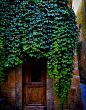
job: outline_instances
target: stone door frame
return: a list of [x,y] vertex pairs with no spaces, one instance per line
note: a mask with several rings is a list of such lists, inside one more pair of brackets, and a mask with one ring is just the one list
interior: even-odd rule
[[[23,107],[22,102],[22,64],[18,64],[20,65],[16,66],[15,71],[15,98],[16,110],[22,110],[22,105]],[[47,62],[46,64],[46,102],[47,110],[52,110],[54,107],[54,94],[53,91],[54,93],[53,88],[53,79],[49,77],[48,73],[47,72]]]

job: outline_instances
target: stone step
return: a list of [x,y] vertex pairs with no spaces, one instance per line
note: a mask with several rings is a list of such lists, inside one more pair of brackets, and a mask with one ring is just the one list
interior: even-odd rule
[[26,108],[23,110],[45,110],[42,108]]
[[45,106],[28,106],[24,107],[24,109],[22,110],[47,110]]

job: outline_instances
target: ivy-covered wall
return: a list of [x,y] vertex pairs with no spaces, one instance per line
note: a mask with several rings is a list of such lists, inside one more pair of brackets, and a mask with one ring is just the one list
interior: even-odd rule
[[[23,63],[23,59],[25,59],[26,54],[30,56],[31,57],[33,56],[39,58],[43,56],[48,57],[47,66],[47,70],[49,77],[47,77],[46,82],[47,86],[46,90],[47,102],[47,110],[51,110],[53,109],[57,110],[57,106],[60,105],[64,108],[66,109],[64,104],[63,105],[64,101],[68,94],[68,89],[71,82],[71,84],[70,93],[68,101],[68,107],[67,109],[82,109],[82,101],[81,96],[80,81],[78,67],[77,54],[75,50],[75,59],[73,59],[74,52],[77,35],[76,32],[75,34],[77,28],[76,25],[74,11],[67,7],[67,0],[57,2],[52,0],[49,2],[51,3],[43,1],[38,6],[34,0],[34,2],[29,0],[29,6],[28,4],[27,6],[28,2],[21,3],[20,4],[18,8],[22,11],[22,7],[24,9],[22,14],[21,12],[19,15],[19,10],[15,10],[14,9],[15,5],[14,6],[12,2],[10,2],[9,9],[3,10],[5,12],[6,11],[10,12],[6,14],[10,16],[7,16],[2,14],[6,19],[2,18],[2,22],[1,23],[3,28],[2,29],[3,33],[0,35],[4,36],[4,29],[5,27],[5,39],[4,41],[4,37],[3,38],[3,42],[5,41],[5,45],[5,46],[1,45],[1,50],[4,46],[5,47],[2,51],[6,52],[6,58],[2,57],[0,58],[5,59],[4,66],[7,67],[11,67],[11,68],[17,65],[18,66],[14,70],[10,71],[8,75],[6,74],[5,78],[6,82],[3,84],[3,88],[2,92],[3,96],[9,95],[8,96],[8,98],[15,108],[16,105],[16,109],[21,110],[22,104],[22,74],[22,64],[18,63]],[[53,3],[55,2],[54,6],[56,7],[56,10],[53,10],[52,5],[52,1]],[[53,84],[52,89],[48,88],[49,83]],[[55,92],[58,93],[59,98],[57,98],[56,99]],[[29,14],[33,19],[28,19],[28,14]],[[2,24],[5,22],[6,23],[6,27]],[[19,16],[22,16],[22,19],[19,19]],[[35,9],[29,11],[28,6],[30,9]],[[13,16],[13,11],[15,11],[15,13]],[[41,21],[37,18],[39,18],[41,17]],[[39,15],[39,11],[41,15],[40,17]],[[10,22],[12,18],[13,22]],[[35,25],[37,27],[34,30]],[[40,32],[36,31],[40,29]],[[75,75],[71,74],[75,72]],[[13,83],[10,83],[12,79]],[[35,17],[36,18],[34,22],[34,18]],[[34,13],[34,10],[35,10],[36,13]],[[32,16],[33,14],[35,16],[33,17]],[[58,12],[57,14],[57,10],[58,8]],[[36,25],[36,23],[40,25]],[[29,25],[29,29],[28,31],[28,27]],[[73,63],[74,61],[74,65],[73,67]],[[8,22],[6,20],[7,18]],[[49,19],[49,24],[48,22]],[[1,55],[3,54],[2,52]],[[7,76],[7,81],[6,79]],[[52,93],[52,98],[51,96]]]
[[[81,94],[80,80],[79,72],[78,67],[77,53],[75,50],[75,56],[74,54],[75,61],[74,59],[75,63],[74,61],[74,66],[73,66],[75,70],[73,72],[76,74],[72,76],[74,77],[70,79],[72,80],[70,81],[72,81],[70,90],[68,98],[68,107],[67,109],[65,105],[63,106],[64,110],[70,110],[68,109],[77,110],[83,110],[83,106]],[[55,110],[60,110],[56,108],[58,104],[58,100],[59,102],[58,98],[55,97],[55,94],[54,97],[54,104]]]
[[[79,110],[83,109],[82,99],[81,94],[80,81],[80,77],[79,73],[78,64],[77,52],[75,49],[74,61],[74,65],[73,68],[74,66],[74,71],[72,71],[76,74],[72,76],[74,77],[70,79],[72,80],[70,81],[72,81],[70,90],[68,100],[68,108],[64,108],[66,107],[65,104],[63,108],[65,109],[63,110],[70,110],[68,109],[76,110],[80,109]],[[59,110],[56,108],[58,104],[58,98],[55,97],[55,94],[54,96],[54,104],[55,110]],[[72,8],[72,4],[73,0],[68,0],[71,2],[67,5],[71,6],[69,7]],[[78,24],[77,25],[78,27]],[[54,81],[54,78],[53,79]]]

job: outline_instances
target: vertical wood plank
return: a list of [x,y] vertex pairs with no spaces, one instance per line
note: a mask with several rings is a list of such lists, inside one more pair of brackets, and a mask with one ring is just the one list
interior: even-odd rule
[[[31,82],[32,84],[31,79],[31,66],[35,65],[39,65],[39,69],[40,67],[42,71],[41,72],[41,82],[39,83],[46,83],[46,79],[44,78],[46,78],[46,74],[45,69],[46,71],[45,66],[46,68],[46,63],[45,63],[41,61],[40,62],[36,61],[35,62],[33,61],[29,62],[30,63],[27,62],[25,63],[23,75],[23,82],[27,82],[26,83],[28,87],[23,87],[23,105],[30,104],[39,104],[46,105],[46,87],[41,86],[40,87],[36,87],[36,83],[33,88],[33,84],[29,85],[28,82]],[[36,73],[37,72],[33,73],[36,74]],[[46,86],[46,84],[44,85]]]
[[42,88],[42,105],[44,102],[44,92],[43,94],[44,90],[43,92],[43,86]]
[[27,86],[26,88],[26,106],[28,103],[28,93],[27,95],[28,91]]
[[44,92],[43,90],[44,94],[44,105],[46,105],[46,87],[43,87],[44,89],[43,88]]
[[25,107],[26,99],[26,94],[25,89],[27,88],[23,87],[23,104]]
[[39,91],[38,95],[39,93],[39,98],[38,101],[40,105],[41,103],[41,88],[40,86],[38,93]]
[[31,93],[32,95],[31,90],[32,92],[32,88],[28,88],[28,104],[31,104],[32,102],[31,95],[32,97]]

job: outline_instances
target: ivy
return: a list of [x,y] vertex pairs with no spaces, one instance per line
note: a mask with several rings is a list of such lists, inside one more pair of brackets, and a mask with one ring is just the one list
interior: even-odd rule
[[73,60],[74,52],[74,51],[76,47],[78,33],[78,29],[76,25],[76,20],[75,22],[76,17],[73,10],[67,6],[68,1],[66,0],[58,0],[60,1],[54,0],[47,1],[43,0],[31,0],[21,1],[15,0],[15,2],[14,2],[2,0],[0,3],[1,9],[0,7],[2,18],[1,16],[0,27],[1,31],[0,36],[0,64],[0,81],[3,82],[5,74],[4,70],[7,68],[13,67],[13,68],[20,63],[24,63],[23,62],[26,58],[26,56],[31,57],[37,57],[39,60],[42,56],[47,58],[47,62],[48,74],[49,74],[51,78],[55,78],[54,86],[55,95],[59,97],[59,107],[60,107],[64,104],[65,100],[67,104],[67,102],[68,96],[71,83],[72,74],[74,74],[72,71],[74,70],[73,66],[74,58]]

